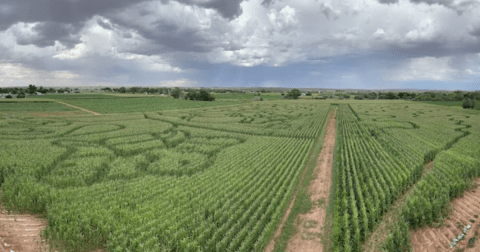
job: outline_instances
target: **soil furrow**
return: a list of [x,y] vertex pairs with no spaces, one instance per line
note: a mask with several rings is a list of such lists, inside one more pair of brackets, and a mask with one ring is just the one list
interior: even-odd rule
[[[480,251],[480,247],[478,244],[480,229],[479,221],[480,209],[478,205],[480,197],[480,191],[473,189],[464,194],[462,197],[454,199],[451,203],[454,209],[445,220],[443,225],[439,228],[427,227],[420,229],[410,231],[411,240],[413,251],[424,251],[428,252],[441,251],[450,251],[454,250],[450,246],[454,238],[456,238],[463,232],[463,228],[467,225],[471,225],[471,228],[466,232],[466,236],[460,241],[456,243],[455,249],[458,251]],[[425,241],[422,241],[426,235],[432,236],[430,243],[434,244],[434,246],[425,246]],[[469,247],[469,240],[475,236],[475,241],[472,239],[472,243]],[[476,182],[480,182],[479,178]],[[470,220],[474,220],[473,224]]]

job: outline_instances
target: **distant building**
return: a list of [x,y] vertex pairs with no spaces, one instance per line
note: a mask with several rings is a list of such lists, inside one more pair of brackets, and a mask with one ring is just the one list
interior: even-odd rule
[[38,92],[34,93],[37,95],[41,95],[40,96],[45,94]]

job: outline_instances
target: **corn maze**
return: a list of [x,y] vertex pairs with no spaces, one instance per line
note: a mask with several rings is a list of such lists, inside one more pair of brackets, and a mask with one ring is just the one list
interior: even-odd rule
[[[480,149],[478,115],[462,111],[404,102],[405,103],[353,103],[349,105],[342,105],[339,111],[338,134],[339,143],[336,164],[333,234],[333,250],[338,251],[361,251],[363,242],[367,240],[370,234],[382,220],[383,215],[388,211],[391,204],[409,189],[413,189],[404,202],[399,219],[386,238],[383,248],[388,251],[411,251],[409,228],[416,228],[432,224],[440,218],[444,217],[444,211],[451,199],[460,195],[470,184],[470,180],[480,175]],[[424,174],[423,165],[435,159],[435,169]]]
[[[210,103],[204,106],[200,103],[188,104],[180,101],[162,110],[158,104],[147,110],[147,102],[156,100],[148,97],[136,107],[123,106],[112,110],[109,100],[122,104],[121,98],[95,99],[94,104],[80,98],[71,102],[105,113],[98,117],[84,113],[43,117],[18,111],[33,109],[33,105],[12,103],[5,107],[7,112],[0,114],[0,184],[2,192],[2,203],[10,209],[45,214],[49,224],[43,234],[54,247],[74,251],[85,251],[101,248],[110,251],[263,251],[275,232],[298,186],[314,145],[320,138],[330,111],[337,109],[337,139],[331,191],[328,251],[361,251],[395,205],[401,205],[376,251],[412,251],[409,230],[435,225],[448,215],[447,208],[451,200],[462,195],[480,173],[480,116],[478,112],[405,101],[339,101],[335,103],[314,100]],[[56,103],[42,103],[38,111],[73,111]],[[434,163],[433,170],[425,170],[424,164]]]
[[271,102],[259,104],[154,112],[115,114],[98,116],[54,117],[43,118],[23,116],[2,117],[0,121],[1,151],[0,181],[4,202],[8,207],[30,212],[44,213],[49,221],[44,234],[53,245],[75,251],[102,247],[109,251],[263,251],[284,212],[303,170],[313,143],[320,133],[331,108],[329,104],[306,102]]

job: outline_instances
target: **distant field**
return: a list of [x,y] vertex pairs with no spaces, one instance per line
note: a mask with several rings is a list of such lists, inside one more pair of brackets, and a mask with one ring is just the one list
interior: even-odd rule
[[[66,99],[62,101],[72,105],[77,106],[100,113],[114,113],[135,112],[158,111],[162,110],[183,109],[192,108],[209,107],[229,105],[240,103],[236,101],[225,101],[203,102],[178,99],[174,99],[167,97],[140,97],[136,98],[130,97],[118,97],[105,95],[108,97],[107,98],[93,99],[89,98],[81,99]],[[115,97],[113,99],[109,97]]]
[[[422,103],[426,103],[429,104],[445,106],[456,107],[462,107],[463,101],[422,101]],[[477,100],[475,103],[475,110],[480,110],[480,101]]]
[[48,95],[36,96],[27,96],[28,99],[35,99],[42,98],[59,100],[74,99],[110,99],[119,98],[117,97],[112,95],[98,94],[46,94]]
[[[253,93],[243,94],[230,94],[222,93],[219,93],[215,94],[217,100],[222,100],[226,99],[233,100],[233,99],[238,100],[244,99],[245,100],[249,100],[255,97]],[[282,99],[283,97],[278,93],[262,93],[260,97],[261,97],[265,100],[273,100]]]
[[19,100],[21,101],[14,100],[9,101],[0,101],[0,113],[19,112],[43,112],[72,111],[76,111],[76,109],[62,105],[52,101],[33,101]]

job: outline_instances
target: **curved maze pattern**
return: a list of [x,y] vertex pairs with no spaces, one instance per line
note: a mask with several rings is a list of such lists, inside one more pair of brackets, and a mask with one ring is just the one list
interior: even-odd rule
[[322,131],[330,105],[300,101],[296,103],[279,102],[251,103],[235,107],[204,108],[185,110],[75,117],[39,118],[11,118],[0,120],[0,138],[4,145],[0,146],[0,159],[5,160],[0,167],[0,181],[6,202],[22,210],[45,213],[49,221],[45,234],[52,241],[61,241],[67,248],[85,250],[103,246],[110,251],[199,251],[259,251],[267,244],[286,208],[308,158],[309,151],[315,139]]

